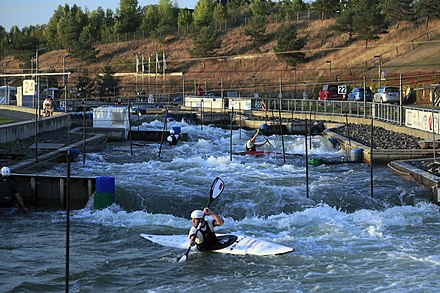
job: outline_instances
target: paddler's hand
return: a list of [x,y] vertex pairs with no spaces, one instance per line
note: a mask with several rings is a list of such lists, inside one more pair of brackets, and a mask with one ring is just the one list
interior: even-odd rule
[[191,235],[189,239],[189,242],[190,246],[194,246],[195,244],[195,240],[194,242],[195,236],[196,235]]
[[209,209],[210,208],[205,207],[203,211],[205,215],[210,215],[211,213]]

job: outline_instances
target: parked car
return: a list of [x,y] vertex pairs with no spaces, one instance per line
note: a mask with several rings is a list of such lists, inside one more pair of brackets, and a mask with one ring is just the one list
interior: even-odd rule
[[373,100],[374,98],[374,102],[387,103],[399,103],[400,101],[400,92],[398,87],[392,86],[383,86],[378,89],[374,95]]
[[321,91],[319,93],[319,100],[343,100],[344,96],[342,94],[338,94],[338,85],[330,84],[325,84],[327,85],[323,85],[323,87]]
[[[364,87],[355,87],[348,95],[347,101],[364,101]],[[365,100],[369,102],[371,102],[372,101],[373,93],[371,89],[367,87],[366,86]]]

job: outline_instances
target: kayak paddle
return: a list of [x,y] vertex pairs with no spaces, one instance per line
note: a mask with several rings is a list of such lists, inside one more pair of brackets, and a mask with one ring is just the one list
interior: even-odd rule
[[268,142],[270,146],[275,150],[277,150],[275,148],[270,142],[267,138],[267,137],[263,135],[263,136],[267,142],[267,144]]
[[[224,183],[223,181],[220,177],[216,177],[212,184],[211,183],[210,195],[207,207],[209,208],[211,204],[216,198],[220,196],[224,189]],[[191,244],[184,254],[178,257],[177,258],[177,262],[185,262],[187,258],[192,247]],[[196,236],[197,234],[201,228],[202,221],[200,221],[200,222],[195,233]],[[204,219],[205,215],[204,213],[202,219]]]

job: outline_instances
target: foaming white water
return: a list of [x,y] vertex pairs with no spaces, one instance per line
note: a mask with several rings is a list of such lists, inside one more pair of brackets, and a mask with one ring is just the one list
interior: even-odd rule
[[[194,256],[194,263],[189,262],[183,271],[190,269],[191,274],[183,273],[185,279],[196,282],[205,277],[227,279],[232,288],[243,288],[243,292],[269,291],[274,289],[274,279],[279,291],[356,292],[390,291],[403,292],[413,288],[426,289],[439,284],[428,276],[439,267],[438,248],[440,229],[439,207],[425,203],[430,198],[423,188],[405,180],[389,171],[386,166],[375,166],[374,195],[370,194],[370,167],[363,164],[351,164],[308,166],[309,198],[306,193],[305,156],[290,156],[284,161],[282,156],[269,156],[259,157],[234,155],[230,156],[230,132],[216,127],[191,125],[181,121],[170,121],[168,129],[177,125],[188,134],[188,142],[179,142],[177,146],[162,145],[161,154],[159,159],[159,144],[150,142],[148,146],[135,148],[131,157],[129,143],[108,143],[106,152],[87,154],[85,166],[81,161],[72,164],[72,175],[97,176],[115,176],[117,189],[116,204],[106,209],[72,211],[73,226],[104,229],[107,240],[120,233],[120,239],[133,249],[141,247],[141,263],[148,262],[134,283],[145,276],[145,269],[150,269],[153,291],[158,288],[170,288],[184,292],[196,288],[183,286],[176,288],[169,285],[179,283],[181,271],[167,267],[180,251],[157,246],[139,237],[139,233],[158,234],[186,234],[191,224],[189,216],[193,209],[200,209],[207,205],[211,183],[219,175],[225,182],[224,193],[212,203],[211,208],[225,219],[225,224],[215,230],[220,233],[238,233],[253,236],[296,248],[293,254],[271,258],[234,258],[232,267],[230,258],[215,256]],[[316,136],[312,140],[311,156],[331,158],[343,155],[340,151],[334,149],[326,139]],[[232,135],[232,152],[244,151],[244,143],[255,131],[233,130]],[[304,154],[304,138],[300,136],[284,136],[286,152]],[[196,276],[201,261],[209,269],[214,257],[217,270]],[[140,129],[163,130],[163,122],[156,120],[142,125]],[[268,139],[278,152],[282,152],[281,137],[271,135]],[[51,213],[52,221],[58,224],[64,220],[64,213]],[[65,166],[47,170],[43,174],[64,173]],[[225,282],[215,289],[224,290]],[[275,151],[266,144],[264,150]],[[142,291],[137,286],[132,291]],[[354,278],[361,283],[351,282]],[[166,274],[161,271],[165,265]]]

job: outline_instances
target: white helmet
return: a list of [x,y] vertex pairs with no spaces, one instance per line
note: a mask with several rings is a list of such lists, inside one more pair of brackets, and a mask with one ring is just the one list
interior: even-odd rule
[[2,167],[1,170],[1,175],[4,176],[10,176],[10,170],[9,168],[5,166],[6,167]]
[[191,218],[193,219],[202,218],[204,214],[204,212],[200,210],[194,210],[191,214]]

